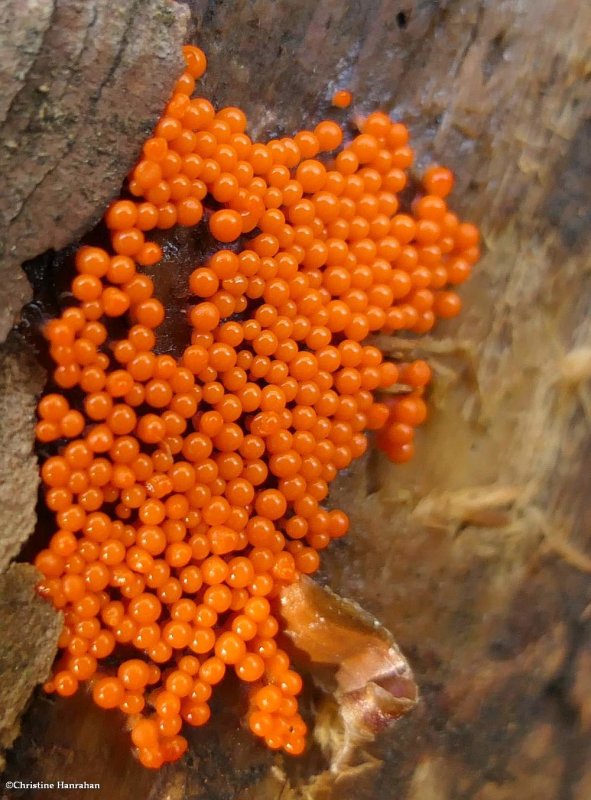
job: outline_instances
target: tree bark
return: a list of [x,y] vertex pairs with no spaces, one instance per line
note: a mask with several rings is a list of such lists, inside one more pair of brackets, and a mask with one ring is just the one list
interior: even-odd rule
[[[8,764],[6,779],[99,781],[103,797],[195,798],[201,800],[285,800],[299,798],[351,800],[584,800],[591,795],[591,642],[590,425],[591,421],[590,230],[591,7],[582,0],[366,0],[256,0],[236,3],[190,0],[191,40],[204,49],[210,63],[201,91],[217,105],[239,104],[248,113],[251,133],[265,137],[288,134],[330,115],[340,120],[380,107],[410,125],[418,170],[434,160],[451,166],[457,174],[452,206],[482,228],[486,254],[461,292],[465,310],[457,322],[440,323],[429,337],[379,340],[385,351],[428,358],[434,370],[429,420],[420,434],[414,462],[395,467],[374,450],[336,481],[330,502],[351,514],[351,533],[325,553],[322,580],[375,615],[393,634],[412,665],[421,693],[420,706],[359,753],[353,766],[334,775],[318,742],[332,731],[332,717],[317,691],[308,697],[317,722],[317,742],[304,758],[286,761],[262,750],[238,725],[231,695],[216,710],[210,727],[190,735],[190,754],[180,763],[152,775],[132,761],[120,718],[93,710],[88,700],[34,700]],[[87,222],[99,217],[105,202],[103,164],[90,165]],[[133,110],[138,130],[125,141],[127,166],[153,113],[143,116]],[[334,88],[349,88],[355,97],[347,113],[328,108]],[[127,121],[128,96],[124,90],[111,96],[113,111]],[[79,185],[69,183],[70,199],[59,208],[63,218],[80,202]],[[133,93],[140,99],[152,84],[136,72]],[[81,230],[81,219],[58,244]],[[166,52],[173,72],[175,51]]]
[[20,268],[22,262],[51,249],[60,249],[97,223],[108,201],[119,192],[122,177],[137,157],[137,143],[147,136],[172,87],[174,76],[183,65],[179,47],[186,36],[187,10],[168,0],[149,0],[111,3],[104,0],[7,0],[0,10],[0,168],[4,186],[0,199],[0,276],[2,283],[0,319],[0,342],[4,339],[23,303],[31,299],[30,288]]

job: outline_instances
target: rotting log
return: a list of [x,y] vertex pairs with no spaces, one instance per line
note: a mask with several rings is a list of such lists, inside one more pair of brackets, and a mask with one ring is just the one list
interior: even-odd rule
[[[2,713],[0,720],[0,749],[4,750],[11,745],[19,731],[19,720],[21,710],[27,702],[41,675],[49,670],[55,654],[55,641],[62,627],[61,615],[57,615],[49,605],[33,594],[39,573],[29,564],[13,564],[6,572],[0,575],[0,639],[2,646],[0,653],[0,706]],[[5,765],[0,751],[0,769]],[[22,635],[23,630],[27,631],[27,636]],[[35,647],[30,647],[33,639]]]
[[[325,554],[322,579],[335,591],[358,602],[391,630],[411,663],[422,694],[419,708],[357,754],[357,761],[334,777],[318,746],[302,759],[285,761],[263,751],[239,726],[230,701],[215,709],[212,726],[191,736],[191,754],[182,762],[153,775],[132,762],[119,720],[91,708],[86,698],[58,701],[37,697],[24,720],[23,733],[9,757],[6,777],[98,781],[109,800],[134,796],[220,800],[331,798],[342,800],[514,800],[585,800],[591,793],[591,628],[591,561],[589,452],[591,351],[589,316],[591,72],[591,7],[582,0],[456,0],[425,2],[419,0],[191,2],[190,39],[205,49],[210,65],[202,89],[217,105],[236,103],[246,110],[256,135],[288,134],[325,116],[333,88],[349,87],[355,95],[353,114],[381,106],[410,125],[420,167],[436,159],[454,168],[457,178],[454,206],[482,227],[487,251],[470,284],[462,288],[465,311],[458,322],[440,324],[428,339],[381,339],[384,350],[427,357],[435,370],[430,419],[420,436],[416,460],[397,468],[373,451],[339,479],[330,500],[351,514],[352,532]],[[97,219],[138,149],[149,115],[139,121],[140,105],[131,113],[138,130],[112,142],[114,150],[126,149],[105,191],[103,162],[87,165],[85,188],[72,176],[57,225],[85,199],[87,224]],[[330,739],[334,717],[317,692],[312,692],[320,739]],[[130,102],[123,81],[111,96],[111,106],[126,121]],[[133,89],[138,99],[154,87],[147,74],[135,74]],[[81,220],[57,241],[45,240],[38,250],[63,244],[85,227]],[[37,209],[34,227],[57,223],[43,207]],[[109,3],[115,12],[134,4]],[[176,55],[162,46],[171,66]]]
[[[181,65],[180,46],[186,38],[187,9],[165,0],[148,0],[142,3],[142,14],[138,15],[138,3],[110,3],[103,0],[52,0],[8,0],[0,10],[0,173],[3,182],[0,197],[0,343],[0,534],[0,572],[15,557],[35,526],[38,474],[33,448],[34,405],[46,378],[25,341],[14,333],[4,342],[12,325],[18,320],[22,305],[33,296],[21,264],[49,250],[62,247],[97,223],[108,200],[119,191],[122,177],[136,159],[138,143],[146,136],[160,112]],[[46,677],[59,631],[48,624],[48,638],[42,643],[47,659],[32,658],[27,691],[3,692],[0,707],[0,750],[12,742],[8,731],[16,731],[15,722],[35,684]],[[33,577],[27,576],[18,603],[30,606],[31,636],[36,635],[38,616]],[[22,618],[14,614],[15,630],[21,637]],[[10,682],[10,668],[0,679]],[[3,634],[11,618],[2,619]],[[11,635],[1,637],[10,647]]]
[[2,282],[2,303],[0,309],[0,342],[4,339],[23,303],[32,297],[20,264],[48,250],[63,247],[98,221],[108,200],[119,191],[122,177],[136,158],[138,142],[148,134],[172,87],[176,71],[183,65],[178,46],[186,38],[187,10],[169,0],[149,0],[113,3],[99,0],[7,0],[0,10],[0,173],[4,178],[0,202],[0,274]]

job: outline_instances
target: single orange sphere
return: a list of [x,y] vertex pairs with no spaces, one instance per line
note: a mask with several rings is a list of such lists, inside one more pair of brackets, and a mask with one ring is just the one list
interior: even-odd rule
[[230,209],[224,209],[213,213],[210,218],[209,225],[212,235],[219,241],[226,243],[234,241],[242,234],[242,220],[239,213]]

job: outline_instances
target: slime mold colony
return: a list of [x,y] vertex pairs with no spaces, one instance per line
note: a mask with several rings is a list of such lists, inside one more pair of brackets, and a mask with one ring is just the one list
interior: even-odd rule
[[[359,133],[344,147],[341,127],[329,119],[292,137],[255,144],[245,133],[246,117],[238,107],[215,109],[207,99],[191,97],[207,63],[198,47],[184,47],[186,69],[118,200],[105,213],[110,247],[82,246],[76,253],[71,305],[43,329],[55,367],[48,392],[38,403],[37,439],[51,450],[41,469],[47,508],[55,514],[56,526],[48,546],[34,560],[43,577],[38,591],[65,613],[60,655],[46,690],[68,697],[86,682],[97,705],[128,714],[132,741],[142,765],[155,768],[181,757],[188,746],[181,728],[207,723],[211,693],[230,668],[248,686],[250,730],[269,746],[297,756],[305,749],[306,725],[297,710],[302,681],[278,643],[277,597],[281,588],[318,569],[320,552],[349,528],[345,513],[323,508],[332,480],[368,447],[365,430],[376,430],[378,444],[395,463],[412,458],[414,429],[427,417],[423,394],[431,373],[425,361],[395,364],[363,340],[376,331],[428,332],[438,317],[449,318],[460,312],[460,297],[448,287],[466,280],[479,256],[477,228],[459,221],[444,201],[454,182],[449,169],[429,167],[410,209],[402,212],[398,195],[405,189],[413,157],[405,126],[378,112],[359,122]],[[157,353],[155,332],[167,313],[142,267],[158,264],[163,252],[149,237],[150,230],[196,225],[204,220],[220,247],[204,264],[196,264],[188,285],[191,338],[180,359]],[[347,108],[351,96],[343,90],[334,97],[334,105]]]

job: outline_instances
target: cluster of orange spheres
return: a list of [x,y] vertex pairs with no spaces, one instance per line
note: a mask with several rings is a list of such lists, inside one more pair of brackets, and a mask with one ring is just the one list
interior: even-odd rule
[[[183,755],[187,745],[181,728],[208,722],[212,690],[230,669],[249,686],[248,727],[271,748],[296,755],[304,751],[306,728],[296,701],[303,682],[278,644],[277,597],[284,586],[319,568],[319,553],[348,529],[346,514],[323,507],[333,478],[367,449],[366,429],[379,431],[379,443],[396,462],[411,457],[413,430],[426,416],[422,394],[431,374],[425,362],[394,365],[364,340],[374,331],[427,332],[437,318],[457,315],[461,301],[447,286],[465,281],[478,257],[478,231],[448,210],[445,199],[454,182],[448,169],[433,166],[423,177],[424,191],[407,214],[400,211],[398,195],[405,187],[413,156],[406,127],[377,112],[364,119],[361,132],[343,148],[340,126],[329,120],[291,137],[255,144],[245,132],[246,117],[238,108],[215,109],[207,99],[191,97],[207,63],[199,48],[185,47],[186,69],[127,183],[126,198],[114,202],[104,215],[111,242],[109,249],[83,245],[77,252],[71,290],[76,302],[44,329],[54,366],[51,391],[39,402],[38,439],[54,450],[41,467],[47,507],[55,513],[56,531],[35,562],[43,576],[39,591],[65,613],[60,657],[46,689],[68,697],[87,681],[96,704],[128,714],[132,740],[141,763],[156,768]],[[179,359],[157,352],[155,331],[166,316],[151,279],[140,270],[161,260],[160,246],[145,238],[150,230],[195,225],[203,219],[218,242],[228,243],[189,276],[191,342]],[[382,403],[373,395],[396,384],[398,392]]]

